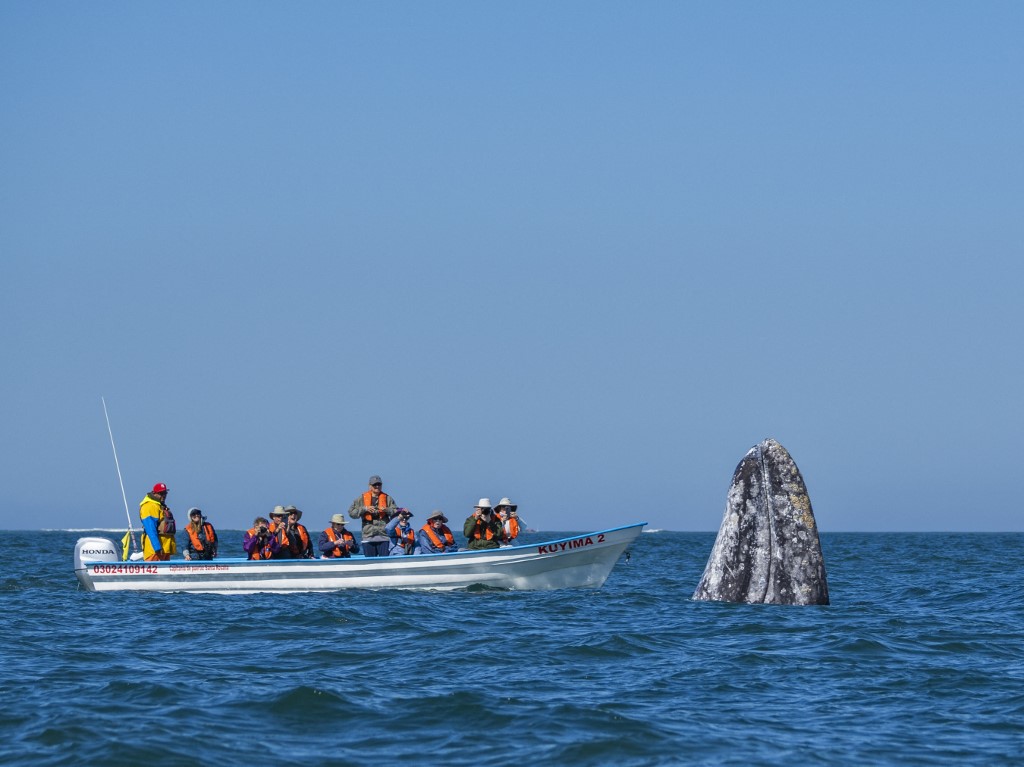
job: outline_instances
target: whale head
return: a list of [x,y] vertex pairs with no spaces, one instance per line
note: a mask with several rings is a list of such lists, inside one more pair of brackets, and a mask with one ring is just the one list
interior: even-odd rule
[[829,605],[828,586],[817,527],[807,490],[798,468],[786,449],[773,439],[766,439],[749,450],[736,468],[728,493],[724,516],[712,551],[701,579],[693,595],[694,600],[776,604]]

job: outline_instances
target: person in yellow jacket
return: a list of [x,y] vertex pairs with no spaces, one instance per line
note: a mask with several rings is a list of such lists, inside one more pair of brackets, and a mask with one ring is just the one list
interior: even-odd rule
[[143,559],[149,561],[166,561],[177,551],[175,536],[176,526],[173,516],[165,503],[168,492],[165,483],[157,483],[140,504],[140,517],[144,529],[143,542]]

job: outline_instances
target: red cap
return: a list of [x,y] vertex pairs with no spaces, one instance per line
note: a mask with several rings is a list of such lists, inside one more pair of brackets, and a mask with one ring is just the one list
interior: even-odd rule
[[158,483],[153,486],[152,493],[156,494],[161,493],[167,493],[167,486],[163,483]]

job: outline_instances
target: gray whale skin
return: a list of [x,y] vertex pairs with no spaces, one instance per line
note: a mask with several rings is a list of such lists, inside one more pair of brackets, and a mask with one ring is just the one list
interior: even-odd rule
[[693,595],[693,600],[798,605],[829,605],[827,580],[817,527],[804,481],[795,463],[785,448],[773,439],[767,439],[749,450],[735,470],[728,494],[724,517],[703,575]]

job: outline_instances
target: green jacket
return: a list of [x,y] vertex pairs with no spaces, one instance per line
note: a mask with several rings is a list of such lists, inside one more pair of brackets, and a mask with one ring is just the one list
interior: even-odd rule
[[[466,519],[463,530],[464,534],[468,541],[468,550],[499,548],[503,530],[501,519],[492,513],[490,521],[486,521],[473,515]],[[490,531],[490,538],[486,535]]]

